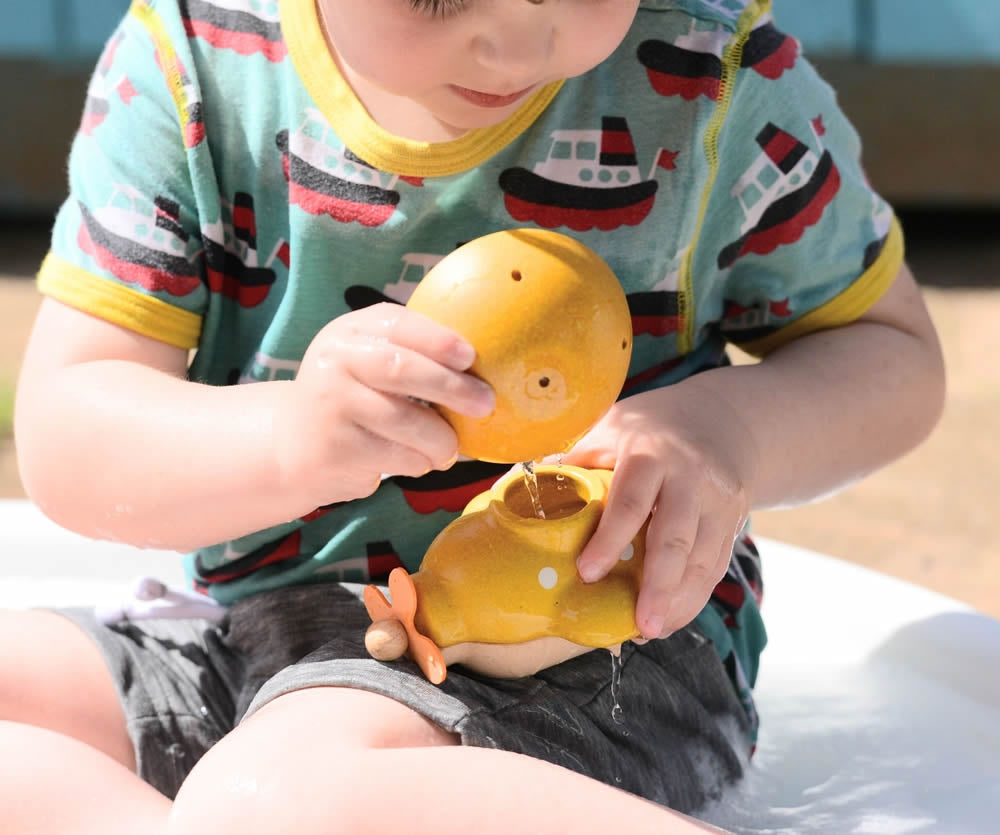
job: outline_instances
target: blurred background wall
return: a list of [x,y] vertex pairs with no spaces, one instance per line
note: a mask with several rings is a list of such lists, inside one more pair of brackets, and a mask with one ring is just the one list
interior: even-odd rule
[[[893,203],[910,207],[997,206],[1000,183],[1000,0],[773,0],[779,25],[802,40],[808,55],[840,93],[842,104],[864,138],[866,167],[873,182]],[[50,216],[65,192],[64,161],[81,112],[87,80],[102,45],[129,4],[127,0],[37,0],[18,4],[5,0],[0,29],[0,98],[5,126],[0,134],[0,214]],[[712,0],[725,6],[732,0]]]

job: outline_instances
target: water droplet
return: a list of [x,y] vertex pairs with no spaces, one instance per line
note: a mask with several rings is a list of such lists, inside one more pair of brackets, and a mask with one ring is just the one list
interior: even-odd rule
[[544,520],[546,517],[543,509],[541,505],[539,491],[537,476],[534,470],[533,462],[528,461],[521,464],[524,475],[525,484],[531,501],[533,511],[536,517]]
[[611,696],[613,703],[611,714],[613,719],[616,724],[622,724],[625,720],[623,710],[619,701],[621,690],[621,680],[623,664],[619,648],[617,655],[614,651],[610,651],[612,663],[612,673],[610,689]]

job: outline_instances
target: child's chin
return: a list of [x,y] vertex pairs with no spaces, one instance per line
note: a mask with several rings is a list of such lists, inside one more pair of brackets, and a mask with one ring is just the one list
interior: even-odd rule
[[505,121],[517,110],[518,104],[499,109],[491,109],[470,107],[460,114],[456,114],[456,119],[450,123],[455,127],[465,130],[472,130],[493,127]]

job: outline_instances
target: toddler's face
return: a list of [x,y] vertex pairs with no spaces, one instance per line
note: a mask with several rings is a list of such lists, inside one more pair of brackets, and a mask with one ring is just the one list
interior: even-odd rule
[[445,124],[461,131],[500,123],[524,103],[527,96],[545,84],[584,73],[610,55],[626,35],[640,0],[403,0],[318,0],[328,38],[347,74],[385,92],[411,100]]

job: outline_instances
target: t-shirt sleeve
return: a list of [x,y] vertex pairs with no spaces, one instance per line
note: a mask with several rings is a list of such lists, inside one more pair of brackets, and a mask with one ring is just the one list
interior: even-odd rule
[[727,340],[758,357],[803,334],[849,323],[863,314],[887,289],[899,271],[903,256],[902,234],[891,208],[871,187],[861,166],[861,146],[858,136],[839,107],[833,92],[801,54],[801,46],[767,19],[759,23],[730,58],[735,73],[718,121],[716,178],[708,197],[694,258],[695,289],[701,276],[715,277],[707,284],[724,287],[721,297],[713,293],[713,319]]
[[190,94],[191,80],[167,27],[149,3],[136,2],[107,44],[88,87],[84,113],[72,147],[69,164],[69,194],[56,219],[50,251],[38,275],[40,291],[68,305],[150,337],[187,349],[197,345],[207,296],[202,242],[190,169],[191,150],[202,140]]

